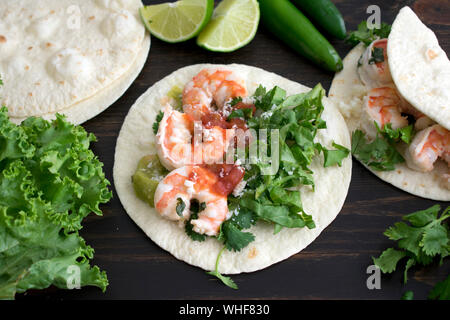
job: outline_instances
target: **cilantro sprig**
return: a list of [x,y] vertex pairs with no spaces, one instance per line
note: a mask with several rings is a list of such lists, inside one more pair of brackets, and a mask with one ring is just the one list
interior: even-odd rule
[[380,28],[369,29],[366,21],[362,21],[358,26],[357,30],[349,33],[345,41],[353,45],[356,45],[360,43],[364,43],[368,47],[374,40],[386,38],[389,36],[391,29],[391,25],[385,23],[381,23]]
[[223,247],[219,253],[217,257],[215,266],[215,270],[207,272],[207,274],[217,277],[220,280],[227,286],[233,289],[237,290],[239,288],[238,287],[234,281],[229,277],[223,276],[218,270],[219,266],[219,262],[222,255],[226,247]]
[[[384,235],[391,240],[396,241],[397,247],[391,247],[382,252],[378,258],[372,258],[374,263],[378,266],[383,273],[391,273],[395,271],[400,261],[406,260],[404,271],[404,281],[406,284],[408,270],[412,267],[417,265],[424,266],[431,264],[434,260],[438,258],[441,264],[443,259],[449,255],[450,249],[450,236],[447,224],[443,222],[450,217],[450,207],[448,207],[440,214],[441,208],[438,204],[430,208],[412,213],[403,217],[404,221],[396,223],[385,231]],[[441,291],[439,287],[432,296],[440,295]],[[444,283],[443,288],[449,283]]]

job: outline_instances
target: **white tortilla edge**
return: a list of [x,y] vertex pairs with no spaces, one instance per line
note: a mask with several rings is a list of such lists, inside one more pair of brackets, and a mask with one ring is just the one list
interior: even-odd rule
[[417,16],[412,9],[407,6],[401,9],[394,22],[388,40],[387,51],[389,64],[393,80],[400,94],[414,107],[450,131],[450,61],[445,52],[440,46],[437,38],[433,31],[426,26]]
[[[50,113],[38,116],[47,120],[51,120],[55,119],[57,113],[65,115],[67,120],[73,124],[78,125],[83,123],[95,117],[104,111],[117,101],[129,88],[136,79],[142,70],[147,60],[151,45],[150,35],[147,34],[143,41],[143,45],[137,56],[135,61],[127,72],[108,86],[104,88],[93,96],[82,101],[72,105],[67,108],[54,113]],[[9,117],[12,123],[19,124],[29,117]]]

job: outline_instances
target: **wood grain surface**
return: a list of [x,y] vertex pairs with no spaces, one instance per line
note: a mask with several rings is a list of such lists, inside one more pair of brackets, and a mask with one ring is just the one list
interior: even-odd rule
[[[393,243],[382,235],[387,227],[400,220],[404,214],[429,207],[436,203],[413,196],[381,181],[355,161],[349,193],[343,209],[335,221],[306,249],[284,261],[258,272],[233,276],[240,289],[236,291],[223,285],[200,269],[179,261],[152,242],[129,218],[116,195],[110,203],[102,207],[104,217],[89,216],[85,222],[82,235],[95,250],[94,263],[107,272],[110,284],[105,294],[95,287],[87,287],[80,290],[60,290],[53,288],[41,291],[31,291],[17,297],[18,299],[37,298],[52,300],[83,299],[340,299],[399,299],[405,290],[413,290],[417,299],[425,299],[429,291],[437,281],[442,281],[450,270],[449,261],[440,267],[436,264],[425,269],[411,268],[408,284],[403,286],[401,271],[391,275],[382,275],[381,290],[368,290],[366,286],[366,268],[372,264],[371,256],[377,256]],[[107,110],[92,120],[84,124],[85,128],[96,135],[99,141],[94,145],[94,151],[103,162],[107,177],[111,181],[116,140],[123,121],[129,109],[138,97],[157,81],[179,68],[196,63],[240,63],[260,67],[311,87],[320,82],[328,91],[333,75],[314,66],[291,50],[260,25],[257,35],[249,45],[233,53],[221,54],[209,52],[200,48],[193,41],[172,45],[153,38],[148,60],[140,76],[123,96]],[[450,47],[450,0],[384,0],[335,0],[336,4],[343,14],[349,30],[354,30],[361,21],[367,17],[366,8],[372,4],[380,5],[383,22],[392,23],[397,12],[405,5],[411,6],[425,23],[434,30],[443,48],[448,54]],[[350,49],[349,45],[341,41],[331,41],[343,58]],[[143,1],[147,4],[159,3],[164,1]]]

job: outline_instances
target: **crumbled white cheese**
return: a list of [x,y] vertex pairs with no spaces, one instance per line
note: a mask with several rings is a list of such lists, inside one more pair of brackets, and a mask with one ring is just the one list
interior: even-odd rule
[[232,193],[235,197],[239,197],[243,195],[243,192],[247,183],[247,181],[243,180],[237,184]]
[[188,189],[187,191],[190,193],[194,193],[195,191],[194,186],[194,182],[192,181],[186,180],[184,183],[184,184]]
[[271,117],[273,113],[272,111],[269,111],[265,112],[261,114],[261,118],[266,119]]
[[212,131],[213,130],[208,129],[204,129],[203,132],[203,141],[206,142],[210,142],[214,141],[214,135]]

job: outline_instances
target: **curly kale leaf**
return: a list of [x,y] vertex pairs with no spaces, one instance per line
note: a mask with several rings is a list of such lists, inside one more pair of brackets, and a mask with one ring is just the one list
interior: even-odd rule
[[73,279],[76,286],[94,285],[104,290],[108,284],[106,274],[90,264],[94,252],[79,235],[83,219],[91,212],[101,216],[100,204],[108,202],[112,195],[108,188],[109,184],[102,169],[103,165],[89,148],[95,137],[88,134],[83,128],[66,122],[62,116],[58,115],[55,121],[49,122],[40,118],[29,118],[18,127],[9,121],[6,108],[1,108],[0,114],[0,298],[13,299],[16,293],[20,293],[30,289],[42,289],[54,285],[60,288],[69,288]]

